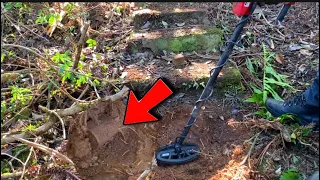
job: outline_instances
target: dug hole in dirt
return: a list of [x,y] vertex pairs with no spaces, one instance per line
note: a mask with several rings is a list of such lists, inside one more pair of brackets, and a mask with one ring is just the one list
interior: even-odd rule
[[[162,115],[162,119],[156,122],[125,126],[123,123],[126,107],[122,100],[111,102],[100,102],[89,109],[76,116],[70,124],[69,133],[69,143],[67,149],[68,156],[72,159],[76,166],[77,171],[82,179],[90,179],[94,180],[105,179],[128,179],[132,180],[138,178],[144,170],[151,167],[151,163],[156,149],[175,140],[176,137],[180,134],[189,118],[193,106],[193,102],[199,96],[198,91],[196,94],[189,91],[183,99],[177,99],[171,98],[157,107],[158,112]],[[227,121],[237,117],[231,116],[231,108],[226,107],[222,108],[222,102],[218,100],[209,100],[204,106],[196,122],[192,128],[186,141],[198,144],[201,148],[201,156],[193,162],[177,166],[163,167],[157,167],[147,176],[151,179],[220,179],[224,176],[222,170],[229,165],[241,161],[246,154],[243,150],[242,144],[244,140],[250,138],[250,130],[243,126],[232,127],[228,125]],[[246,177],[250,174],[248,168],[244,172]]]

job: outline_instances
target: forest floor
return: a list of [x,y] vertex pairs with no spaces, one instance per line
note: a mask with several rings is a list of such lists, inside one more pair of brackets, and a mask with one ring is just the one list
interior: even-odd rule
[[[165,179],[169,180],[214,179],[305,179],[319,169],[319,131],[312,131],[312,125],[302,126],[289,116],[278,118],[271,117],[263,107],[262,92],[269,96],[287,99],[301,93],[311,85],[319,66],[319,2],[298,2],[290,8],[281,26],[272,24],[283,4],[266,5],[256,10],[244,30],[240,39],[241,47],[235,47],[227,64],[219,75],[213,95],[202,106],[196,122],[192,127],[185,141],[196,143],[201,149],[199,158],[187,164],[161,167],[154,164],[154,152],[159,148],[174,141],[182,131],[188,120],[194,104],[198,99],[209,77],[210,71],[216,65],[225,42],[229,39],[240,18],[232,14],[232,3],[151,3],[2,3],[1,68],[1,179],[16,179],[23,177],[30,179]],[[165,78],[175,93],[154,109],[161,117],[159,121],[132,125],[123,125],[129,88],[135,92],[142,95],[146,93],[158,78]],[[189,37],[211,38],[218,39],[217,44],[211,44],[203,40],[211,49],[199,49],[191,44],[198,42]],[[167,38],[169,44],[173,41],[190,42],[185,45],[170,45],[164,50],[156,43],[159,38]],[[267,90],[264,77],[269,72],[279,83],[270,85],[271,90]],[[220,29],[217,36],[211,36],[208,27]],[[254,94],[260,97],[252,103],[244,102]],[[193,31],[201,32],[195,35]]]

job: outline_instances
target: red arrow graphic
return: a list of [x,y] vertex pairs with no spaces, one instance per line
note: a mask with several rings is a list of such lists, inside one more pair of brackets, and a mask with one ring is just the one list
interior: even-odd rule
[[126,125],[138,123],[142,123],[146,122],[157,121],[158,119],[148,112],[150,110],[168,97],[173,93],[169,87],[160,79],[157,80],[157,81],[141,100],[139,102],[133,92],[130,89],[130,91],[127,108],[124,123],[124,125]]

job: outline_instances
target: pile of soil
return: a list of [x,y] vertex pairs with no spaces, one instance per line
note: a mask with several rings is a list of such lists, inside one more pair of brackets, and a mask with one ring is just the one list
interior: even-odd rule
[[109,101],[105,102],[100,102],[94,105],[88,110],[81,113],[70,122],[69,135],[69,143],[67,147],[68,156],[73,160],[80,175],[84,179],[90,179],[94,180],[99,179],[126,179],[131,174],[135,174],[149,166],[154,153],[154,142],[151,135],[155,134],[155,129],[148,125],[141,124],[130,126],[124,126],[123,123],[126,107],[122,100],[113,102]]
[[[149,168],[156,149],[175,140],[182,130],[190,116],[193,105],[192,101],[197,98],[198,94],[188,93],[183,99],[176,99],[172,98],[157,108],[159,112],[163,117],[157,122],[124,126],[123,124],[125,109],[125,105],[121,100],[113,102],[101,102],[80,114],[70,123],[69,136],[69,142],[67,150],[68,155],[74,162],[78,172],[83,179],[134,179],[138,178],[144,169]],[[156,167],[151,175],[152,179],[173,179],[177,178],[190,179],[208,179],[218,171],[224,168],[232,159],[240,161],[246,153],[242,153],[233,154],[234,149],[241,146],[244,140],[250,138],[250,130],[243,126],[232,127],[228,125],[228,121],[238,118],[231,115],[231,108],[227,107],[222,107],[222,101],[218,100],[210,100],[203,108],[196,122],[192,128],[186,141],[195,143],[199,145],[201,149],[201,156],[193,162],[184,165],[167,167]]]

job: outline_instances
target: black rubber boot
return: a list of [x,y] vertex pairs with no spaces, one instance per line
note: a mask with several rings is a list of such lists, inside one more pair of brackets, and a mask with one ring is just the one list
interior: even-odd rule
[[302,125],[307,125],[311,123],[315,123],[316,125],[316,130],[319,126],[319,112],[318,107],[306,104],[306,100],[304,94],[302,94],[297,96],[292,99],[283,102],[274,99],[268,98],[266,102],[266,107],[267,109],[273,116],[278,117],[284,114],[293,114],[297,116],[301,121]]

